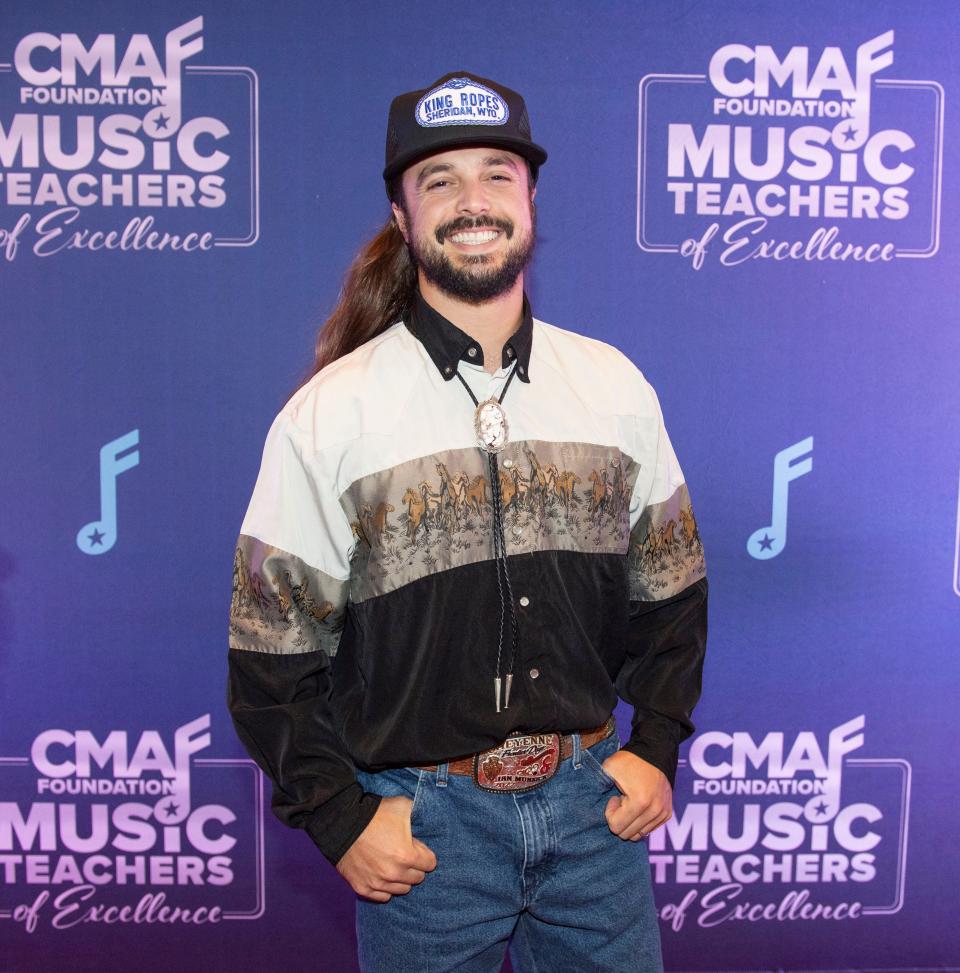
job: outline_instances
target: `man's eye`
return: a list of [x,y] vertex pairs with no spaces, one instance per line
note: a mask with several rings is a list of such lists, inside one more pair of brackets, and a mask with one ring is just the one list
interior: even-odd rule
[[427,189],[430,190],[438,188],[445,188],[449,184],[448,180],[437,180],[428,184]]

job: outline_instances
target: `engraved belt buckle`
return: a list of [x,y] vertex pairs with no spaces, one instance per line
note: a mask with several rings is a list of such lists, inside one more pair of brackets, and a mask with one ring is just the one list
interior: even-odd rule
[[556,774],[559,765],[561,749],[561,736],[557,733],[510,736],[499,746],[475,755],[473,763],[473,776],[476,786],[485,791],[514,793],[528,791],[538,788]]

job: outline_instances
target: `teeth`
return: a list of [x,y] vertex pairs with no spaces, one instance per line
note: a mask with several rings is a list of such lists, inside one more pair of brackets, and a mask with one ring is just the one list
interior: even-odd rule
[[453,242],[460,244],[480,244],[492,241],[498,236],[498,231],[490,230],[482,230],[480,231],[465,231],[452,234],[450,238]]

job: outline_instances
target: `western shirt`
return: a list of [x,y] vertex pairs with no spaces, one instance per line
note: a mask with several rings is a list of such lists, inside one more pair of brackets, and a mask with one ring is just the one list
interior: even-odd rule
[[[370,821],[380,801],[357,784],[355,770],[439,763],[493,747],[513,732],[570,732],[602,724],[620,697],[634,706],[631,734],[624,747],[674,779],[679,743],[692,732],[691,714],[699,696],[706,635],[707,586],[702,546],[685,481],[667,433],[656,394],[637,367],[613,346],[534,319],[525,299],[521,325],[504,345],[499,369],[485,372],[482,347],[417,296],[407,317],[314,375],[287,403],[269,429],[258,476],[236,547],[230,615],[228,704],[240,739],[273,782],[273,812],[289,826],[304,828],[331,863],[337,862]],[[497,459],[509,587],[505,589],[493,550],[491,468],[477,441],[473,402],[457,376],[458,370],[479,401],[498,396],[515,368],[504,398],[508,440]],[[517,645],[509,707],[497,711],[493,678],[508,671],[514,625]]]

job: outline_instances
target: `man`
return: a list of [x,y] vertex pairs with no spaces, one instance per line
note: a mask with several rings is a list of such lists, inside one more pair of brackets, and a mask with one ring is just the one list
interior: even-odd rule
[[[337,308],[320,334],[316,374],[292,397],[271,428],[236,553],[231,621],[229,702],[238,734],[274,783],[273,811],[286,823],[305,830],[358,895],[357,932],[363,970],[499,970],[508,941],[515,970],[660,970],[660,949],[644,838],[669,818],[679,742],[692,732],[690,715],[699,695],[706,626],[706,577],[688,493],[652,389],[634,365],[611,346],[534,320],[522,287],[535,236],[535,182],[547,153],[533,142],[522,97],[500,84],[460,71],[392,101],[384,175],[393,215],[356,260]],[[631,736],[622,749],[610,715],[619,695],[635,707]]]

